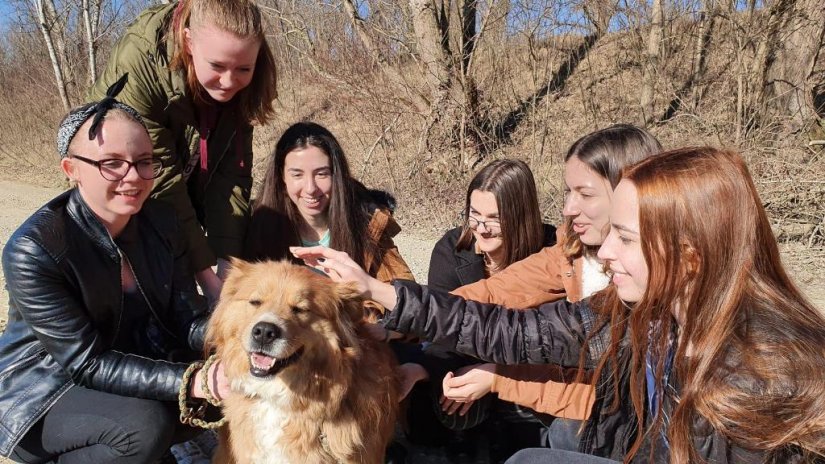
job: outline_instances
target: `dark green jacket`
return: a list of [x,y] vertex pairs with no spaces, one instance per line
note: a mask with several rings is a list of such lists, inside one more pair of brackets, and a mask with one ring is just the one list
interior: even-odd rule
[[113,49],[106,68],[88,94],[89,100],[97,100],[105,96],[106,89],[125,73],[129,74],[128,82],[117,99],[134,107],[144,118],[154,145],[154,155],[163,161],[163,173],[155,181],[153,196],[172,204],[175,208],[187,239],[192,271],[198,271],[216,263],[216,257],[240,256],[249,218],[252,157],[252,127],[247,121],[243,121],[231,103],[223,106],[215,127],[208,136],[208,171],[202,177],[196,164],[189,177],[185,173],[191,156],[199,156],[199,117],[192,97],[186,88],[183,72],[172,72],[169,67],[174,43],[165,37],[177,3],[149,8],[142,12],[128,28]]

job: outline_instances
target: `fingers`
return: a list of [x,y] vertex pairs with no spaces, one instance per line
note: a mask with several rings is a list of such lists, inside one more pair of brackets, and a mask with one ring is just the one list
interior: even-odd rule
[[475,401],[472,400],[461,404],[462,405],[458,412],[460,416],[462,416],[466,415],[469,410],[475,402]]

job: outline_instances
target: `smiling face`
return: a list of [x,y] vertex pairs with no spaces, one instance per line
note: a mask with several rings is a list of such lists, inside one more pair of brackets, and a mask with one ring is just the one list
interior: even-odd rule
[[138,213],[153,188],[153,181],[140,178],[135,167],[131,167],[125,177],[117,182],[104,179],[97,167],[70,157],[75,154],[96,161],[108,159],[120,159],[133,162],[152,159],[152,143],[145,129],[138,123],[124,116],[109,112],[100,127],[94,140],[88,140],[88,128],[91,123],[91,119],[81,127],[70,146],[70,156],[61,160],[61,167],[69,179],[75,181],[82,198],[113,236],[117,236],[133,215]]
[[252,79],[261,43],[258,38],[242,38],[211,25],[206,24],[197,28],[185,30],[187,52],[190,54],[194,71],[198,81],[213,100],[223,103],[230,101],[240,91],[249,85]]
[[610,211],[610,227],[609,232],[598,252],[598,258],[607,263],[612,273],[612,281],[616,286],[619,297],[623,300],[631,303],[640,301],[646,290],[648,281],[648,267],[643,254],[639,229],[639,205],[637,191],[634,185],[625,179],[619,183],[613,194],[614,201]]
[[[494,258],[502,250],[503,240],[501,233],[500,216],[496,198],[492,192],[475,190],[470,194],[469,221],[473,235],[480,250]],[[472,228],[474,224],[478,225],[474,228]],[[484,225],[479,223],[484,221]]]
[[566,195],[562,214],[567,217],[572,217],[573,225],[573,233],[578,234],[582,243],[591,246],[600,246],[604,240],[609,228],[609,214],[613,193],[609,181],[597,173],[574,155],[565,163],[565,173]]
[[321,149],[310,145],[305,148],[293,150],[286,155],[284,162],[283,180],[289,197],[307,223],[312,225],[326,222],[332,191],[332,172],[330,164],[330,159]]

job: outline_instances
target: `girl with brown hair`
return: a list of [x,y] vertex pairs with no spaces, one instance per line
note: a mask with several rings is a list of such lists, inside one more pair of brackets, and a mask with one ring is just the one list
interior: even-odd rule
[[499,306],[471,302],[399,280],[393,287],[373,281],[335,250],[308,249],[295,251],[339,279],[356,281],[372,299],[392,308],[384,322],[388,328],[418,335],[475,356],[506,363],[554,363],[596,370],[590,379],[597,388],[596,404],[584,429],[579,451],[599,458],[550,450],[527,451],[515,455],[511,462],[601,462],[606,458],[628,462],[672,462],[761,463],[812,462],[825,457],[825,317],[801,295],[784,270],[769,222],[747,168],[738,153],[710,148],[687,148],[652,157],[627,170],[616,189],[610,215],[610,232],[598,253],[611,269],[612,286],[579,304],[561,301],[540,306],[537,310],[514,313]]
[[[556,228],[542,222],[535,181],[529,166],[521,160],[504,159],[490,162],[475,175],[468,186],[463,212],[464,220],[462,225],[447,232],[435,245],[429,264],[428,286],[444,291],[451,291],[501,272],[514,263],[538,251],[555,243]],[[541,425],[527,412],[510,403],[497,401],[493,398],[470,409],[470,404],[459,404],[443,397],[442,380],[449,371],[467,372],[480,364],[478,359],[448,352],[436,346],[425,348],[417,364],[406,366],[413,380],[431,380],[425,388],[419,388],[410,395],[413,405],[408,414],[411,441],[437,443],[450,442],[451,449],[458,448],[457,442],[468,452],[473,452],[479,439],[496,438],[510,449],[518,445],[500,437],[482,437],[479,427],[489,416],[505,422],[512,431],[507,437],[529,435],[523,439],[521,447],[538,445]],[[457,435],[452,431],[474,430],[462,435],[463,440],[449,440]],[[435,408],[438,422],[432,417]]]
[[[570,146],[564,158],[565,197],[563,210],[564,224],[558,234],[558,243],[511,265],[486,279],[451,290],[454,294],[476,301],[501,304],[513,308],[528,308],[561,298],[578,301],[604,288],[610,281],[596,255],[609,230],[609,210],[613,200],[613,190],[619,182],[623,168],[660,152],[661,146],[654,136],[645,130],[629,124],[616,124],[581,137]],[[468,412],[474,402],[494,392],[500,398],[537,411],[544,422],[550,422],[548,444],[554,448],[575,449],[580,421],[588,418],[594,398],[591,386],[575,383],[576,371],[555,366],[511,366],[484,364],[450,373],[443,380],[446,413]]]
[[287,128],[278,141],[266,171],[265,177],[254,203],[251,223],[243,255],[246,260],[275,260],[291,258],[288,247],[322,245],[345,251],[361,266],[378,279],[388,282],[395,278],[413,279],[412,274],[392,240],[401,230],[393,218],[394,198],[385,192],[368,189],[351,176],[345,153],[335,136],[323,126],[310,122],[299,122]]
[[[265,124],[274,116],[273,101],[276,96],[276,73],[274,59],[265,38],[264,21],[254,0],[183,0],[169,4],[150,7],[139,16],[115,45],[105,69],[88,94],[93,101],[103,97],[108,86],[127,72],[130,80],[118,98],[136,109],[146,122],[152,142],[154,156],[162,162],[162,171],[155,184],[152,195],[173,205],[182,223],[192,270],[206,295],[213,300],[218,296],[228,257],[240,255],[249,219],[252,158],[252,124]],[[218,275],[211,268],[218,263]]]

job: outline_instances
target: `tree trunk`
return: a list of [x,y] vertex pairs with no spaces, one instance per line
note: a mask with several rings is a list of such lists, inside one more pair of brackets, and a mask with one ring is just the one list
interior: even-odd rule
[[54,71],[57,88],[65,111],[69,110],[71,106],[67,95],[66,84],[64,76],[63,67],[56,51],[54,41],[52,37],[52,31],[57,20],[54,6],[51,0],[36,0],[35,2],[38,18],[39,26],[45,42]]
[[392,66],[384,55],[367,29],[352,0],[344,0],[343,4],[350,20],[352,26],[360,40],[367,50],[372,58],[379,66],[384,75],[402,92],[407,94],[413,107],[418,111],[426,114],[431,104],[411,85],[407,82],[396,67]]
[[791,116],[795,126],[800,127],[817,117],[815,104],[813,98],[817,83],[813,79],[817,61],[822,53],[823,39],[825,32],[825,9],[820,0],[800,0],[797,4],[792,18],[788,24],[789,35],[782,37],[780,49],[777,54],[777,66],[775,91],[785,112]]
[[699,27],[694,50],[694,69],[691,77],[692,89],[691,104],[694,109],[698,106],[702,93],[703,86],[702,83],[706,71],[707,51],[714,25],[716,14],[716,6],[714,0],[704,0],[702,3],[702,8],[699,19]]
[[645,125],[651,123],[654,119],[654,90],[657,71],[658,69],[663,37],[664,15],[663,0],[653,0],[652,7],[652,22],[647,45],[647,61],[643,77],[640,101],[642,113],[642,119]]
[[97,27],[100,11],[100,7],[99,0],[82,0],[81,7],[85,33],[86,38],[88,65],[88,73],[90,85],[94,85],[96,78],[96,43]]
[[780,34],[788,20],[788,16],[797,0],[777,0],[771,7],[768,13],[767,24],[764,31],[763,37],[758,46],[748,81],[750,92],[750,98],[746,110],[749,114],[750,119],[757,118],[763,114],[766,102],[766,90],[768,79],[768,73],[776,57]]

